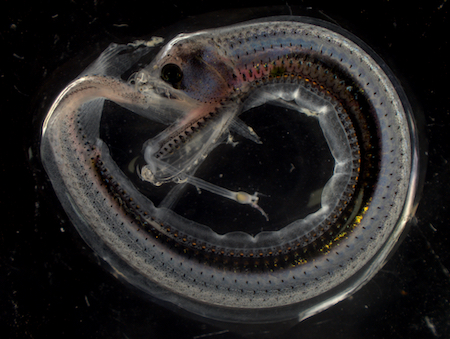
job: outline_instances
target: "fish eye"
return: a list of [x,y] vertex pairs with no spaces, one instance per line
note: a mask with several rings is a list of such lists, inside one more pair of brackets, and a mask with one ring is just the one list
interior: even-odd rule
[[161,73],[161,77],[165,82],[169,83],[175,88],[179,88],[179,85],[183,75],[181,68],[177,65],[173,64],[167,64],[162,68]]

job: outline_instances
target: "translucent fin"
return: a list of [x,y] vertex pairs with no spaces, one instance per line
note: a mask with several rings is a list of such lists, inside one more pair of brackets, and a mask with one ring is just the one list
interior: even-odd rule
[[131,68],[139,59],[152,50],[154,46],[142,44],[138,45],[119,45],[112,42],[103,53],[87,68],[79,76],[92,75],[119,76]]
[[262,142],[259,137],[253,129],[253,128],[249,126],[243,121],[237,117],[235,117],[232,122],[230,126],[231,131],[254,142],[258,144],[262,144]]
[[252,195],[242,191],[232,191],[222,187],[215,185],[196,177],[192,176],[187,176],[186,181],[191,184],[198,188],[206,190],[210,192],[237,202],[241,204],[247,204],[256,209],[269,221],[268,215],[264,211],[258,204],[259,199],[258,195],[260,193],[256,192]]

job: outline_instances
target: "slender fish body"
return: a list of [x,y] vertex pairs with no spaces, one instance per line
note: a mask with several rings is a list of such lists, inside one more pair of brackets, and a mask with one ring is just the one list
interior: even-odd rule
[[[136,73],[128,83],[119,78],[126,69],[111,71],[130,47],[114,45],[107,50],[86,74],[70,84],[55,101],[44,123],[41,148],[42,160],[62,205],[86,242],[122,276],[154,297],[180,305],[192,312],[217,319],[243,322],[273,321],[297,317],[301,320],[345,298],[377,272],[397,241],[410,215],[415,191],[416,156],[414,150],[413,122],[409,106],[397,82],[381,59],[361,41],[338,27],[311,18],[273,18],[189,34],[181,34],[166,44],[150,64]],[[237,208],[246,209],[263,225],[272,222],[263,205],[273,203],[270,196],[248,193],[214,185],[196,176],[204,160],[233,134],[241,135],[261,147],[266,146],[255,131],[240,119],[248,110],[266,104],[271,104],[289,109],[318,122],[334,162],[333,173],[321,191],[320,206],[315,212],[289,222],[277,230],[248,234],[245,229],[218,234],[212,226],[188,219],[169,208],[189,184],[240,204]],[[160,205],[145,196],[118,167],[99,134],[104,99],[112,101],[138,114],[168,125],[162,132],[149,138],[143,146],[144,165],[140,171],[142,182],[156,190],[171,182],[177,183]]]

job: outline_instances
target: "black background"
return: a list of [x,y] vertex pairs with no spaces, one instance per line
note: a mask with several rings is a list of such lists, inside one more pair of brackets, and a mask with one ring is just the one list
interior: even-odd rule
[[[66,84],[76,76],[111,42],[128,42],[187,17],[218,10],[280,4],[289,15],[289,8],[283,1],[169,1],[161,3],[154,1],[76,1],[3,2],[1,13],[1,113],[2,129],[0,259],[0,331],[2,337],[22,338],[71,337],[98,338],[238,338],[228,327],[207,324],[186,317],[176,310],[170,311],[150,302],[141,293],[123,284],[98,265],[98,260],[73,229],[55,199],[36,158],[38,128],[42,111]],[[314,338],[326,336],[330,338],[450,338],[450,276],[447,269],[450,265],[448,243],[450,239],[449,184],[449,87],[448,38],[449,26],[447,2],[430,0],[414,4],[402,1],[358,2],[356,6],[353,1],[313,1],[289,2],[289,6],[301,5],[304,13],[315,10],[349,29],[379,52],[414,95],[425,116],[424,127],[428,141],[428,166],[422,199],[412,226],[404,241],[388,263],[368,284],[351,298],[291,328],[282,324],[274,328],[269,337],[292,338]]]

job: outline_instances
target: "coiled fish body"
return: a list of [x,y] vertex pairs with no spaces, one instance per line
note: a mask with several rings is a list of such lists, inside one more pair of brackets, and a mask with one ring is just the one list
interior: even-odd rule
[[[406,98],[381,59],[362,42],[347,32],[334,26],[310,19],[289,17],[270,19],[178,36],[164,46],[152,62],[134,75],[129,83],[120,80],[121,71],[106,71],[105,64],[118,65],[119,54],[129,47],[112,46],[85,75],[71,83],[55,102],[44,123],[41,151],[44,165],[67,213],[87,242],[131,282],[151,294],[173,302],[183,304],[189,311],[219,319],[239,321],[239,317],[254,322],[250,310],[257,309],[262,321],[269,318],[276,307],[279,320],[295,317],[302,319],[342,299],[356,289],[379,269],[396,242],[410,214],[414,187],[413,123]],[[237,134],[250,140],[260,147],[266,146],[255,130],[240,119],[249,109],[269,104],[292,110],[310,119],[317,120],[334,161],[333,173],[321,192],[320,209],[304,217],[290,221],[276,231],[264,231],[252,236],[245,229],[218,234],[213,227],[181,216],[172,207],[186,185],[192,185],[239,204],[263,224],[272,222],[263,205],[274,203],[268,192],[250,194],[215,185],[195,176],[209,154],[232,135]],[[99,135],[103,99],[111,100],[136,113],[169,126],[142,146],[145,162],[140,172],[141,179],[156,190],[170,182],[178,183],[159,205],[141,193],[117,166]]]

